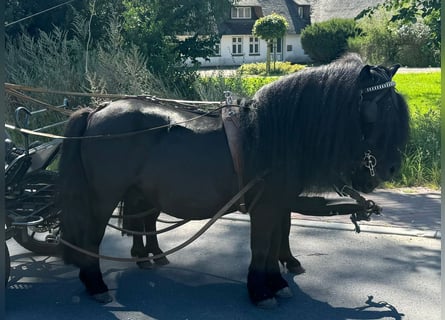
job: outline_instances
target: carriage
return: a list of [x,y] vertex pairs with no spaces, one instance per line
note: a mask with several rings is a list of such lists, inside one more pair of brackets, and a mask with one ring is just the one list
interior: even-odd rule
[[[55,240],[59,231],[59,218],[60,210],[56,203],[56,182],[58,174],[55,168],[55,163],[61,147],[61,139],[55,139],[44,143],[36,141],[30,144],[28,133],[23,133],[24,146],[20,146],[15,142],[10,134],[5,129],[5,184],[6,240],[14,238],[16,242],[26,249],[37,254],[46,255],[59,255],[62,247]],[[30,112],[26,107],[18,107],[15,112],[15,128],[28,129],[29,117],[41,112]],[[10,270],[10,260],[8,247],[5,242],[5,258],[6,282],[8,281]]]

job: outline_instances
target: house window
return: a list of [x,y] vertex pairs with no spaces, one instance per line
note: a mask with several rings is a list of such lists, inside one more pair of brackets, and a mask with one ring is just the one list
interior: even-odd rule
[[251,17],[251,8],[249,7],[232,7],[231,10],[231,18],[234,19],[250,19]]
[[304,19],[304,8],[302,6],[298,6],[298,16],[302,19]]
[[243,54],[243,49],[242,51],[243,46],[242,37],[233,37],[232,40],[232,54],[235,55],[239,55]]
[[310,20],[310,6],[298,6],[297,8],[298,12],[298,15],[301,19],[306,20]]
[[255,55],[260,53],[259,50],[259,38],[257,37],[249,37],[249,54],[251,55]]

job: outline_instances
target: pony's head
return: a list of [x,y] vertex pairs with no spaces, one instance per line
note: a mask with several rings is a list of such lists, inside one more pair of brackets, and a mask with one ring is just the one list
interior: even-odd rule
[[352,186],[356,189],[363,192],[371,192],[378,186],[380,182],[389,180],[400,169],[403,149],[407,141],[409,129],[409,114],[407,105],[404,99],[395,89],[395,83],[392,79],[400,65],[395,65],[389,68],[381,66],[373,66],[365,65],[359,75],[359,84],[361,89],[360,120],[362,147],[362,158],[357,169],[353,171],[351,179]]

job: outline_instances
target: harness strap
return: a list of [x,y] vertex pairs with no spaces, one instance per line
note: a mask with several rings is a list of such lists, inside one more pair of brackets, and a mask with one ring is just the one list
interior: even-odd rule
[[[238,185],[240,191],[243,187],[243,178],[244,166],[242,152],[242,145],[240,127],[240,110],[238,106],[232,105],[227,105],[222,108],[221,113],[224,127],[233,163],[235,171],[237,175],[238,179]],[[247,213],[244,195],[241,195],[239,202],[239,212]]]

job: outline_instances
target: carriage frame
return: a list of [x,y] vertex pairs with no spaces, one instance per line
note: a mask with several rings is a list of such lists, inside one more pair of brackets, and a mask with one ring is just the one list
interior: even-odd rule
[[[60,139],[54,139],[48,142],[37,142],[29,143],[29,133],[21,132],[25,144],[19,147],[5,128],[6,137],[5,142],[5,238],[5,284],[9,282],[10,268],[10,255],[6,241],[13,238],[19,244],[26,249],[37,254],[46,255],[57,255],[61,253],[61,244],[56,241],[59,231],[59,218],[60,210],[56,202],[56,184],[58,176],[58,172],[50,168],[55,166],[62,142]],[[47,111],[43,109],[31,112],[26,107],[18,107],[15,112],[15,128],[22,129],[29,129],[29,121],[31,116]],[[59,126],[65,123],[64,121],[49,126]],[[37,132],[45,128],[38,128],[33,130]]]

